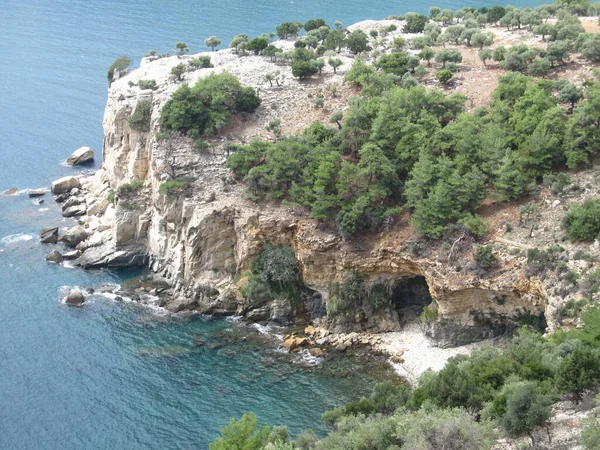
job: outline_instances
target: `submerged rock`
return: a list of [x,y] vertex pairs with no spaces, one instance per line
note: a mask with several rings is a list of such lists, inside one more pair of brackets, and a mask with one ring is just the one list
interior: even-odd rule
[[85,300],[83,295],[79,289],[75,288],[71,289],[69,293],[65,299],[65,304],[67,304],[73,306],[82,306]]
[[63,194],[69,192],[74,188],[79,188],[81,185],[79,179],[75,177],[71,176],[67,176],[54,181],[51,186],[51,190],[53,194]]
[[53,244],[58,242],[58,227],[47,227],[40,230],[39,235],[41,244],[42,243],[46,243]]
[[55,249],[54,249],[47,255],[46,260],[47,262],[60,263],[63,261],[63,257],[59,251]]
[[94,153],[91,148],[85,146],[80,148],[73,152],[67,160],[67,164],[75,166],[94,160]]
[[3,192],[3,195],[9,196],[10,195],[14,195],[18,193],[19,192],[18,188],[14,187],[12,188],[7,190]]

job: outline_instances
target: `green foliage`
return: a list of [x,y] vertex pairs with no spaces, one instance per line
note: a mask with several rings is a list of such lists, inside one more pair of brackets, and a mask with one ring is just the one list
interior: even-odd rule
[[475,237],[479,239],[485,237],[489,231],[488,226],[484,219],[481,216],[468,214],[466,215],[458,221],[467,228],[471,233]]
[[451,70],[447,69],[442,69],[436,73],[436,77],[440,82],[444,84],[448,83],[453,76],[453,74]]
[[145,90],[149,89],[154,90],[158,89],[158,85],[154,79],[149,79],[151,80],[139,80],[137,84],[141,88],[139,89]]
[[584,450],[600,450],[600,424],[597,418],[593,418],[587,419],[583,422],[581,429],[580,442]]
[[308,32],[318,29],[323,26],[326,26],[326,23],[324,19],[320,18],[318,19],[311,19],[306,22],[303,26],[304,30]]
[[194,68],[210,68],[214,67],[212,63],[211,62],[211,57],[208,55],[202,55],[198,57],[191,59],[188,61],[189,65]]
[[216,47],[217,47],[221,44],[221,40],[214,36],[212,36],[204,40],[205,45],[211,49],[213,51],[215,51]]
[[176,44],[176,48],[175,50],[176,54],[181,56],[190,51],[186,43],[184,42],[179,42]]
[[128,126],[133,130],[139,131],[146,132],[150,131],[152,108],[152,102],[149,100],[142,100],[137,103],[135,110],[129,117],[127,121]]
[[190,187],[193,180],[189,178],[182,177],[176,179],[167,181],[161,184],[159,188],[159,192],[167,197],[175,197],[184,194]]
[[221,436],[209,444],[209,450],[262,450],[268,441],[270,430],[270,426],[260,427],[257,423],[257,417],[252,413],[242,415],[240,420],[231,419],[229,425],[221,428]]
[[172,67],[171,71],[170,72],[170,76],[174,79],[178,81],[182,81],[184,77],[184,75],[187,71],[187,66],[183,62]]
[[454,49],[441,49],[437,54],[435,58],[438,63],[442,63],[443,68],[445,68],[447,63],[450,62],[458,63],[462,62],[462,54],[458,50]]
[[230,116],[239,112],[252,112],[260,105],[260,101],[253,88],[242,86],[236,77],[226,72],[213,74],[201,79],[192,87],[184,85],[177,90],[163,108],[160,119],[161,130],[167,131],[171,130],[185,133],[194,138],[204,135],[213,135],[225,126]]
[[355,30],[346,37],[345,44],[348,49],[355,54],[359,54],[370,50],[368,43],[369,37],[361,30]]
[[429,18],[427,16],[420,14],[410,12],[405,14],[405,24],[402,30],[403,33],[421,33],[424,31],[425,25],[429,22]]
[[131,193],[135,193],[140,190],[143,186],[144,184],[143,180],[136,180],[129,183],[124,184],[120,186],[119,186],[117,190],[117,194],[121,196],[126,195]]
[[319,68],[314,64],[310,61],[300,60],[295,60],[292,64],[292,75],[300,79],[304,79],[316,74],[319,72]]
[[475,261],[478,265],[480,267],[484,269],[488,269],[493,266],[497,259],[493,252],[493,247],[488,245],[489,246],[482,246],[478,247],[473,256]]
[[562,359],[556,373],[556,384],[558,389],[563,392],[570,392],[575,393],[577,400],[585,390],[595,387],[599,382],[600,350],[594,348],[579,346]]
[[600,199],[588,199],[581,205],[577,205],[572,207],[564,219],[563,224],[567,231],[569,238],[574,241],[591,241],[597,238],[600,232]]
[[296,37],[303,26],[300,22],[284,22],[279,25],[276,28],[277,35],[282,39],[286,39],[289,37]]
[[131,58],[125,55],[122,55],[115,60],[111,65],[108,70],[107,77],[109,85],[112,83],[115,70],[122,72],[128,68],[132,63]]

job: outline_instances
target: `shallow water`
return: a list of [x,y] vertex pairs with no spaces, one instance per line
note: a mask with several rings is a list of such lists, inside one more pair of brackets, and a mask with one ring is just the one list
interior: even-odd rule
[[[75,149],[85,144],[94,148],[100,160],[103,112],[106,99],[106,69],[117,56],[126,52],[136,61],[151,49],[169,52],[177,41],[185,40],[193,51],[203,50],[203,39],[215,34],[226,44],[233,35],[243,32],[252,35],[272,31],[279,22],[317,17],[349,23],[369,18],[376,19],[410,10],[425,12],[430,3],[296,0],[217,1],[170,0],[3,0],[0,4],[0,77],[3,89],[0,98],[0,192],[16,185],[22,194],[0,199],[0,449],[205,448],[228,418],[252,410],[265,422],[288,425],[294,433],[309,427],[323,430],[319,418],[323,411],[357,396],[368,383],[361,377],[338,378],[295,368],[280,361],[279,355],[238,341],[220,349],[193,346],[196,334],[214,342],[232,323],[157,317],[135,305],[95,299],[82,308],[69,308],[59,302],[63,286],[90,286],[105,281],[119,282],[135,273],[87,272],[43,262],[50,248],[37,243],[37,230],[54,224],[65,228],[74,222],[62,218],[48,195],[45,204],[37,205],[22,190],[47,186],[52,179],[79,171],[59,164]],[[492,5],[491,1],[457,3],[446,0],[437,6],[458,8],[463,5]]]

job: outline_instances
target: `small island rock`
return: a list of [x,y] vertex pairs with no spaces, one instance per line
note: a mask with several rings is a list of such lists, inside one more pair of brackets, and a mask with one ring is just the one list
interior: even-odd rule
[[41,244],[42,243],[48,243],[53,244],[57,242],[58,242],[58,227],[47,227],[40,230],[39,235]]
[[46,260],[47,262],[60,263],[64,260],[60,252],[55,249],[54,249],[47,255]]
[[75,165],[79,165],[94,160],[94,153],[91,148],[85,146],[80,148],[73,152],[71,156],[66,160],[67,164],[75,166]]
[[28,196],[33,198],[34,197],[40,197],[45,195],[46,194],[46,190],[42,188],[40,189],[32,189],[28,191]]
[[67,304],[73,306],[82,306],[85,300],[83,295],[79,289],[75,288],[71,289],[64,301]]

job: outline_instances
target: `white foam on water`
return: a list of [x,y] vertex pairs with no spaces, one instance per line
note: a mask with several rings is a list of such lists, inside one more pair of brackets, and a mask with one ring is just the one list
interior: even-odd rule
[[63,261],[62,266],[69,269],[73,269],[77,267],[68,261]]
[[302,349],[298,354],[303,364],[310,366],[316,366],[320,364],[323,360],[324,358],[320,357],[312,356],[308,350],[306,349]]
[[17,234],[15,234],[6,236],[1,239],[0,240],[1,243],[7,245],[28,241],[33,239],[33,235],[32,235],[21,233]]
[[44,212],[49,210],[49,208],[45,207],[43,208],[39,208],[38,211],[40,212]]

